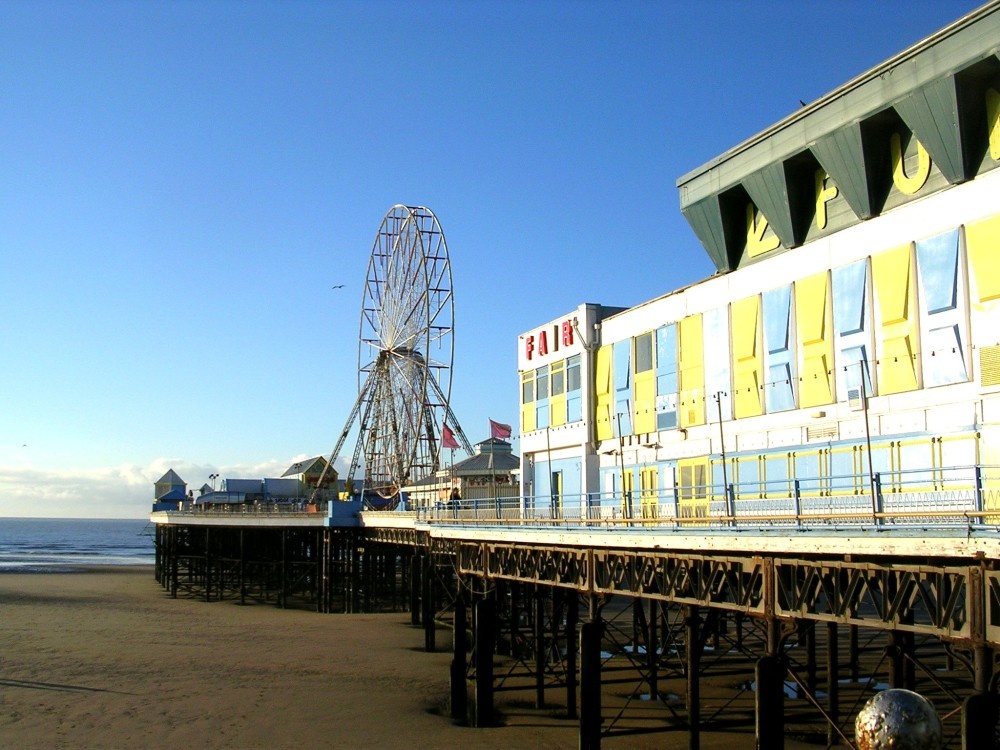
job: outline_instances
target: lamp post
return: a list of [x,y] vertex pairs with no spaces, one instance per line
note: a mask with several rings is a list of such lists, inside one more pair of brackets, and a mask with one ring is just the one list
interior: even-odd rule
[[859,361],[859,369],[861,377],[860,390],[865,426],[867,459],[873,516],[873,523],[878,525],[878,504],[876,492],[876,485],[873,468],[870,425],[868,405],[867,383],[869,374],[866,356]]
[[723,484],[724,493],[727,492],[728,483],[724,442],[722,407],[722,398],[727,395],[725,391],[717,391],[714,397],[717,404],[718,421],[720,440],[720,451],[722,464]]
[[623,514],[627,519],[632,519],[632,511],[631,490],[626,491],[625,486],[624,440],[621,430],[621,412],[616,412],[617,429],[619,444],[620,470],[621,469],[623,505]]

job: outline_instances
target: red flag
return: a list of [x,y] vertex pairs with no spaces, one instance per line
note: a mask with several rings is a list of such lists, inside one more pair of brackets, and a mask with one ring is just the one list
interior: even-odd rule
[[490,419],[491,435],[493,439],[507,439],[511,437],[512,429],[510,425],[500,423]]
[[443,447],[451,449],[459,449],[460,447],[451,429],[445,424],[442,431],[442,443]]

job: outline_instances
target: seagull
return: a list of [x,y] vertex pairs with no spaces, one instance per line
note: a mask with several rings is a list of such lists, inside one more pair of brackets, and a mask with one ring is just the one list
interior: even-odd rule
[[339,284],[341,285],[337,285],[330,287],[333,289],[339,289],[344,287],[344,284]]

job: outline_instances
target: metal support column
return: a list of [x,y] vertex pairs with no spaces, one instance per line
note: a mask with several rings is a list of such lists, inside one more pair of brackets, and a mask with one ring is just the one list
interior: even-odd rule
[[433,558],[429,553],[424,559],[424,564],[422,572],[422,619],[425,638],[425,651],[432,652],[436,651],[435,624],[434,583],[434,573]]
[[995,733],[998,714],[998,699],[992,688],[994,672],[994,651],[986,642],[987,600],[982,572],[978,567],[969,571],[969,601],[973,603],[970,619],[973,642],[973,675],[975,692],[964,701],[962,708],[962,750],[993,750],[997,746]]
[[690,605],[685,608],[685,615],[684,619],[685,629],[686,665],[686,706],[688,715],[689,733],[689,750],[699,750],[700,746],[700,663],[702,648],[700,607]]
[[545,630],[545,589],[540,585],[536,585],[534,593],[534,613],[533,634],[535,665],[535,708],[540,709],[545,707],[545,669],[546,665]]
[[758,660],[756,667],[756,724],[757,750],[782,750],[784,746],[784,683],[786,668],[780,652],[780,621],[772,617],[768,619],[767,648],[766,654]]
[[648,678],[650,701],[657,701],[659,696],[658,683],[658,672],[659,654],[658,633],[659,605],[656,600],[650,600],[646,642]]
[[827,729],[827,742],[828,746],[839,744],[840,737],[836,725],[839,721],[839,662],[838,639],[838,624],[830,621],[827,625],[827,661],[826,665],[828,706],[827,711],[829,718]]
[[460,596],[456,600],[454,606],[453,635],[453,658],[450,666],[451,718],[458,723],[466,723],[468,716],[468,695],[466,678],[467,662],[467,627],[468,611],[464,597]]
[[475,603],[475,664],[476,668],[475,691],[474,726],[478,728],[492,726],[494,722],[494,696],[493,675],[494,671],[493,660],[496,637],[496,605],[494,601],[484,598]]
[[578,640],[577,636],[578,616],[578,593],[574,590],[565,592],[566,610],[565,630],[566,646],[566,692],[567,718],[573,719],[577,718],[577,666]]
[[598,614],[597,619],[592,619],[581,626],[580,734],[579,743],[580,750],[599,750],[601,742],[602,711],[601,700],[601,647],[604,625]]
[[418,552],[414,552],[410,558],[410,567],[409,592],[411,621],[411,625],[415,627],[420,625],[421,619],[420,590],[422,575],[421,571],[423,558],[422,554]]

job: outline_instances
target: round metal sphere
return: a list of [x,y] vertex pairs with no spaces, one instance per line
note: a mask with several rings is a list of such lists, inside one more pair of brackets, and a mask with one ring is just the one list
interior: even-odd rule
[[927,750],[941,750],[942,730],[940,721],[932,705],[926,698],[912,691],[901,689],[888,689],[871,698],[857,716],[855,723],[855,738],[859,750]]

